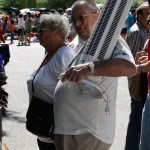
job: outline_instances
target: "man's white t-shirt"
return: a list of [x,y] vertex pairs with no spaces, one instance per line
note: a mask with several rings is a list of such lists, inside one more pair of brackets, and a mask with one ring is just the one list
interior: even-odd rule
[[[55,125],[55,129],[54,133],[58,134],[69,135],[76,135],[86,133],[88,132],[104,142],[110,144],[113,142],[115,131],[116,108],[116,97],[117,93],[118,77],[96,76],[91,76],[87,78],[96,84],[97,88],[91,86],[91,90],[86,87],[82,87],[80,83],[78,84],[68,81],[63,82],[59,81],[56,87],[54,95],[54,111]],[[111,58],[121,58],[131,62],[134,64],[134,60],[129,48],[126,43],[123,39],[119,38],[112,54]],[[98,93],[100,88],[102,95]],[[105,111],[106,108],[108,112]]]

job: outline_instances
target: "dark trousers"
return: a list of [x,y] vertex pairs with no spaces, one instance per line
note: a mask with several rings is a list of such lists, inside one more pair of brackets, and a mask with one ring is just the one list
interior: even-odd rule
[[133,99],[131,99],[131,112],[129,120],[129,122],[127,130],[126,141],[125,150],[139,150],[140,135],[141,133],[141,126],[142,112],[144,105],[142,101],[137,101]]
[[14,38],[14,31],[10,31],[11,37],[11,44],[13,42]]
[[39,145],[39,150],[55,150],[55,146],[54,143],[47,143],[43,142],[38,139],[37,138],[38,147]]
[[127,131],[126,140],[125,150],[139,150],[140,139],[141,131],[141,126],[142,114],[143,108],[146,100],[147,92],[148,94],[148,89],[147,84],[148,86],[147,77],[147,73],[142,73],[141,75],[140,88],[141,96],[142,100],[141,101],[137,101],[132,98],[131,99],[131,111],[130,115],[129,120]]

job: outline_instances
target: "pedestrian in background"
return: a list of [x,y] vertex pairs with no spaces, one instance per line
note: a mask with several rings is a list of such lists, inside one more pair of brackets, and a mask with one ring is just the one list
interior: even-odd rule
[[18,19],[18,46],[23,45],[25,32],[25,22],[23,18],[23,16],[20,12]]
[[1,23],[0,26],[0,41],[4,43],[5,43],[4,33],[5,33],[3,28]]
[[25,44],[26,46],[30,46],[31,32],[32,30],[33,20],[32,20],[30,12],[27,12],[26,14],[25,27]]
[[135,8],[131,8],[131,11],[129,12],[126,20],[127,24],[127,32],[129,30],[136,21],[136,9]]
[[15,29],[14,25],[15,23],[13,19],[11,19],[9,26],[10,33],[11,39],[11,43],[9,44],[13,44],[14,42],[13,43],[14,37],[14,27]]
[[[141,130],[141,126],[142,112],[145,102],[148,91],[147,84],[147,73],[141,73],[134,76],[128,78],[129,84],[129,89],[131,100],[131,111],[128,125],[126,139],[125,150],[135,150],[139,149],[140,136]],[[136,12],[137,16],[137,20],[135,24],[130,28],[127,34],[126,41],[130,48],[133,55],[135,59],[136,64],[140,64],[139,63],[136,59],[136,53],[142,51],[146,42],[148,38],[149,30],[147,23],[147,21],[149,14],[149,6],[147,2],[143,2],[137,9]]]
[[[141,59],[139,59],[141,69],[138,69],[142,72],[148,72],[148,93],[144,107],[143,112],[141,127],[141,139],[139,149],[142,150],[149,150],[150,148],[150,36],[149,39],[147,47],[148,56],[143,56],[143,54],[142,54]],[[150,9],[150,0],[148,0],[149,6]],[[146,54],[145,52],[144,54]]]

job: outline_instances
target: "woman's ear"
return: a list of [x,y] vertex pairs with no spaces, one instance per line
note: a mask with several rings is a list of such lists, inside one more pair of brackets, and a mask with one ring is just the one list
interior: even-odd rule
[[57,30],[53,31],[54,33],[55,38],[56,37],[60,37],[60,30],[56,29]]

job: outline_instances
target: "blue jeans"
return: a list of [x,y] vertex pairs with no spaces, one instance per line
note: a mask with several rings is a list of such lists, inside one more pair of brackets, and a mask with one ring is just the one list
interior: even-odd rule
[[141,73],[140,82],[140,89],[141,101],[137,101],[132,98],[131,99],[131,110],[129,122],[127,131],[126,140],[125,150],[139,150],[140,137],[141,131],[141,127],[142,113],[143,109],[146,99],[148,91],[148,89],[147,84],[148,86],[147,77],[147,73]]
[[11,35],[11,44],[13,42],[14,38],[14,31],[10,31]]
[[140,146],[140,150],[150,150],[150,92],[147,96],[147,99],[143,110],[143,114],[141,128],[141,137]]
[[139,150],[140,137],[141,131],[141,124],[142,116],[142,112],[144,105],[145,104],[141,101],[137,101],[133,99],[131,99],[131,111],[130,115],[129,122],[127,130],[126,141],[125,150]]

